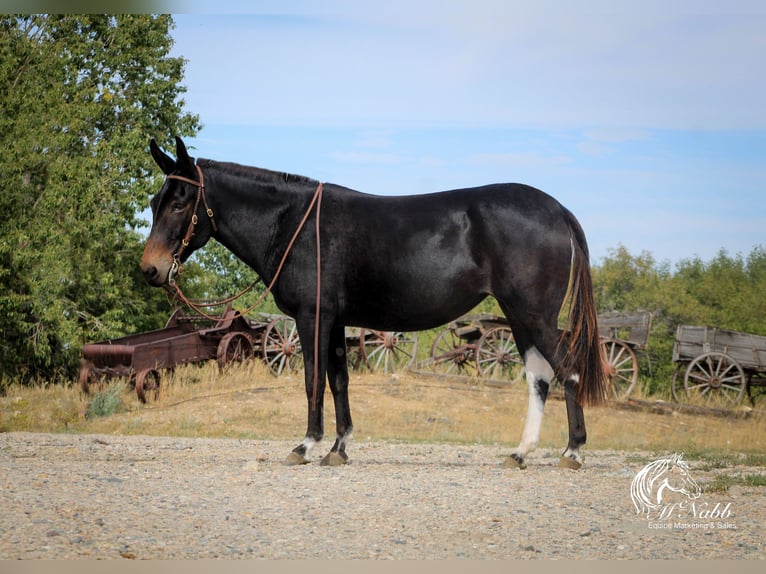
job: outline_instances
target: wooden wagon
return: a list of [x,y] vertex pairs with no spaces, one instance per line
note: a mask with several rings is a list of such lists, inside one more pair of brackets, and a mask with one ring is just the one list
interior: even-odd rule
[[282,315],[260,314],[261,325],[265,325],[258,345],[261,358],[268,366],[273,375],[279,375],[286,371],[294,373],[303,371],[303,362],[302,349],[295,322],[292,318]]
[[[418,341],[416,333],[381,331],[357,328],[346,328],[346,342],[350,368],[356,369],[365,368],[371,371],[399,372],[413,365],[416,359]],[[303,369],[302,349],[295,322],[292,318],[279,315],[261,315],[271,319],[264,332],[261,345],[263,359],[275,375],[287,370],[294,373]]]
[[752,387],[766,385],[766,337],[752,334],[704,326],[682,325],[677,327],[672,357],[677,366],[670,386],[675,401],[703,402],[711,406],[733,406],[739,404],[746,392],[752,404]]
[[456,374],[508,380],[514,380],[523,370],[523,362],[515,343],[512,332],[505,317],[486,313],[466,315],[450,323],[437,335],[432,344],[429,364],[433,369],[450,374]]
[[650,312],[634,312],[628,313],[615,311],[598,314],[599,332],[605,352],[606,359],[611,369],[610,383],[612,397],[618,399],[623,399],[630,395],[638,381],[639,370],[638,355],[646,350],[651,327],[652,316]]
[[350,327],[346,329],[346,343],[350,368],[357,369],[366,369],[372,372],[378,372],[393,373],[400,372],[414,365],[418,348],[418,338],[416,333],[412,332],[381,331],[361,328]]
[[180,309],[173,313],[163,328],[156,330],[83,345],[79,380],[82,390],[88,393],[92,384],[99,384],[111,378],[127,378],[134,387],[140,400],[145,403],[149,390],[158,393],[162,371],[171,371],[179,365],[216,360],[220,369],[225,369],[229,364],[253,359],[257,352],[276,376],[286,368],[298,368],[293,357],[301,357],[297,334],[294,339],[290,337],[290,319],[280,316],[262,316],[262,320],[255,321],[247,318],[228,308],[219,319],[213,320],[197,315],[184,314]]
[[[430,364],[434,369],[452,374],[475,375],[482,377],[513,381],[519,377],[523,369],[523,361],[514,340],[512,332],[505,317],[489,314],[465,315],[450,323],[434,340],[431,351]],[[637,354],[646,349],[651,325],[651,312],[624,313],[619,311],[599,314],[599,329],[606,356],[611,368],[611,392],[615,398],[624,398],[632,392],[638,380],[639,368]]]

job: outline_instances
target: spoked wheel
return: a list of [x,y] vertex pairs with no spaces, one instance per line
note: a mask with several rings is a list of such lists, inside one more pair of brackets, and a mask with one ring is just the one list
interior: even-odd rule
[[489,329],[483,334],[479,341],[476,351],[476,359],[479,376],[513,382],[523,369],[523,361],[514,340],[511,328],[500,326]]
[[415,333],[380,331],[361,329],[360,334],[360,346],[361,358],[369,369],[374,372],[381,371],[388,373],[399,372],[413,365],[416,359],[418,339]]
[[233,363],[241,363],[254,358],[254,347],[253,342],[249,334],[240,332],[231,332],[223,336],[218,344],[217,353],[217,362],[220,370],[222,371],[228,366]]
[[95,367],[89,361],[83,360],[81,366],[79,373],[79,382],[82,390],[85,394],[89,394],[92,386],[96,385],[99,391],[106,387],[106,377],[98,374]]
[[147,403],[147,395],[149,394],[153,395],[152,398],[156,400],[159,396],[160,384],[160,373],[154,369],[145,369],[138,372],[135,377],[135,390],[141,403]]
[[433,368],[438,371],[448,374],[463,375],[467,375],[471,376],[475,374],[476,365],[475,358],[475,344],[468,343],[456,335],[452,329],[446,329],[437,336],[432,345],[431,356]]
[[602,342],[604,347],[606,359],[610,368],[610,381],[613,398],[618,399],[623,399],[630,395],[634,388],[638,380],[638,360],[632,348],[622,341],[615,339],[608,339]]
[[684,379],[685,367],[681,364],[677,364],[672,377],[671,384],[671,392],[674,402],[682,402],[687,398],[684,386]]
[[686,371],[684,378],[684,386],[687,398],[693,401],[704,401],[706,405],[720,406],[724,407],[738,404],[746,390],[747,384],[747,379],[741,366],[732,358],[725,354],[718,352],[710,352],[699,356],[692,361]]
[[264,332],[261,348],[262,357],[274,375],[279,375],[286,369],[290,372],[301,370],[303,363],[301,345],[295,322],[291,318],[281,317],[271,321]]

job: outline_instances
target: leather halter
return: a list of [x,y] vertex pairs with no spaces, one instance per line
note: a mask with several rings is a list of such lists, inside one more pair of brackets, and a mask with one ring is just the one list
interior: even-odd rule
[[174,276],[179,275],[182,271],[182,265],[180,259],[183,252],[189,245],[191,240],[195,234],[195,230],[198,223],[197,211],[201,199],[214,232],[217,232],[217,227],[212,209],[208,205],[205,193],[204,176],[200,166],[195,164],[199,177],[198,181],[178,175],[167,175],[165,179],[173,179],[196,186],[198,190],[191,218],[185,235],[177,251],[173,256],[173,263],[169,272],[168,279],[169,284],[175,284]]

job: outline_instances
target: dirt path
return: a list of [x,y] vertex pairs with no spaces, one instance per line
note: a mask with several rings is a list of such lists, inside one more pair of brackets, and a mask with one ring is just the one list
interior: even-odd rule
[[[45,559],[90,558],[189,559],[212,558],[394,558],[431,559],[468,558],[765,559],[766,508],[764,489],[735,487],[726,493],[706,493],[698,500],[706,509],[730,507],[725,518],[687,519],[667,529],[668,521],[652,521],[635,513],[630,494],[631,481],[646,462],[640,456],[618,452],[586,451],[586,464],[579,472],[556,469],[558,453],[543,450],[530,457],[527,471],[509,471],[498,466],[508,452],[507,447],[351,442],[351,465],[333,468],[319,466],[287,467],[280,463],[294,444],[283,442],[115,436],[0,433],[0,558]],[[715,471],[697,468],[691,463],[693,475],[699,484],[713,479]],[[729,472],[760,472],[764,469],[725,469]]]

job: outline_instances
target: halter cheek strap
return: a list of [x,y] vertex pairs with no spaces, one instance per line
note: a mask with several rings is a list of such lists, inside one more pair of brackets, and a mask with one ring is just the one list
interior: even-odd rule
[[183,252],[189,245],[191,240],[195,234],[195,230],[198,223],[197,211],[201,199],[204,206],[212,228],[215,233],[217,231],[217,227],[212,209],[208,205],[205,193],[204,176],[200,167],[197,164],[196,167],[199,177],[197,181],[178,175],[167,175],[165,179],[173,179],[196,186],[198,190],[191,218],[185,235],[178,250],[173,256],[173,264],[169,273],[168,282],[174,284],[174,276],[179,275],[182,271],[182,265],[180,259]]

